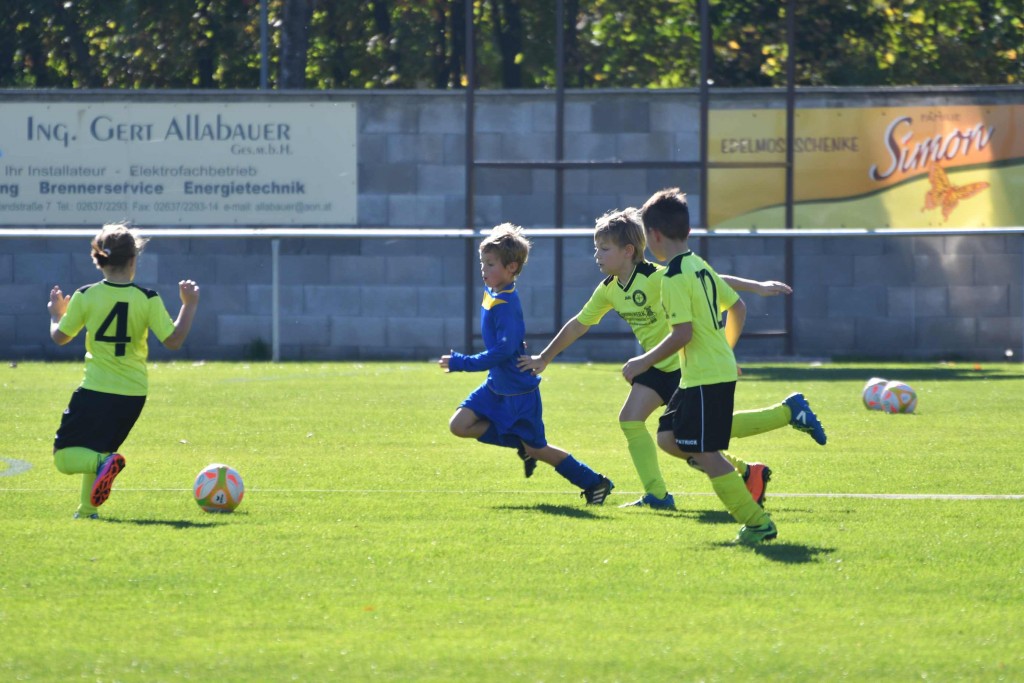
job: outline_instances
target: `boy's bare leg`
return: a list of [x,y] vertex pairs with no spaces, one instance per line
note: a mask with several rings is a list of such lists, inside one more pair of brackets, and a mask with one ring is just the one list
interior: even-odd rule
[[481,418],[473,411],[464,407],[459,407],[450,419],[449,426],[451,433],[461,438],[469,438],[478,439],[485,434],[490,426],[490,422],[488,420]]

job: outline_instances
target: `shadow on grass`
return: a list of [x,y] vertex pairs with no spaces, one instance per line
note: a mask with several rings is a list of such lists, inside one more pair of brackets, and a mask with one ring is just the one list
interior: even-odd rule
[[178,529],[206,528],[219,526],[218,522],[195,522],[187,520],[169,520],[147,519],[124,519],[102,518],[99,521],[118,524],[128,524],[140,526],[165,526]]
[[961,364],[930,367],[910,366],[903,368],[888,362],[873,368],[871,364],[865,364],[861,367],[831,367],[827,365],[815,367],[774,366],[743,368],[743,379],[798,382],[803,381],[853,381],[864,382],[871,376],[896,377],[905,382],[941,380],[1021,380],[1021,375],[995,366],[985,370],[985,365],[981,363],[981,369],[974,369],[973,363],[965,362]]
[[600,519],[604,518],[586,509],[574,506],[568,506],[554,505],[543,503],[532,505],[508,505],[495,507],[500,510],[516,511],[537,512],[553,515],[581,519]]
[[722,510],[703,510],[699,511],[695,511],[689,515],[695,519],[698,523],[707,524],[736,524],[736,521],[728,511]]
[[819,556],[834,553],[836,548],[822,548],[793,543],[782,543],[775,541],[771,541],[754,546],[741,546],[731,543],[714,543],[715,546],[732,549],[739,548],[746,548],[754,553],[772,561],[788,564],[805,564],[819,561]]
[[736,524],[735,520],[727,511],[721,510],[680,510],[649,510],[648,513],[661,517],[692,520],[701,524]]

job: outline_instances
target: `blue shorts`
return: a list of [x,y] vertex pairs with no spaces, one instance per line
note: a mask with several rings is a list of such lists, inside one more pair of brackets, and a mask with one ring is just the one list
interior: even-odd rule
[[491,422],[500,436],[511,435],[519,439],[529,447],[539,449],[547,445],[542,415],[542,405],[539,388],[524,394],[512,395],[501,395],[494,392],[485,383],[472,392],[462,403],[460,407],[468,408],[478,416]]

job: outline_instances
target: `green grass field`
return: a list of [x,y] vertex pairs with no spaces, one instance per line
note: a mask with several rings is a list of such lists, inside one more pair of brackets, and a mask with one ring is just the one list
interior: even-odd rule
[[[462,398],[484,378],[479,374],[446,374],[428,363],[152,364],[150,401],[123,451],[128,463],[98,521],[72,520],[80,480],[56,472],[50,456],[53,430],[81,374],[81,363],[0,365],[0,529],[0,680],[89,681],[469,681],[1024,680],[1024,464],[1024,370],[1018,365],[748,365],[737,389],[738,410],[766,405],[803,390],[829,430],[826,448],[790,428],[732,443],[735,455],[769,463],[775,472],[766,505],[780,528],[779,540],[755,549],[729,546],[739,526],[722,510],[705,478],[667,455],[661,462],[679,511],[618,509],[641,491],[615,420],[627,388],[613,365],[554,365],[543,383],[548,438],[616,481],[616,490],[604,507],[589,507],[546,465],[526,481],[515,453],[451,437],[446,422]],[[229,462],[246,478],[246,500],[233,515],[204,514],[191,499],[190,486],[198,470],[212,462]],[[872,375],[908,381],[920,394],[917,415],[891,416],[864,410],[860,387]]]

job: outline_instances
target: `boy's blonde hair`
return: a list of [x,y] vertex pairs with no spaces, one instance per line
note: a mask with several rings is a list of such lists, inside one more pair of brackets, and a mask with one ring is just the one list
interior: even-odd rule
[[504,223],[494,227],[489,236],[482,241],[479,247],[479,254],[492,253],[497,254],[502,264],[506,266],[513,262],[517,263],[518,267],[514,275],[518,277],[526,263],[531,246],[530,242],[525,236],[522,228],[510,223]]
[[105,224],[91,243],[92,257],[96,265],[101,268],[105,267],[122,268],[141,253],[149,239],[141,237],[138,232],[127,222]]
[[646,237],[638,210],[632,207],[621,210],[611,210],[596,220],[594,237],[595,241],[607,241],[621,248],[632,245],[634,247],[633,264],[643,262],[646,245]]

